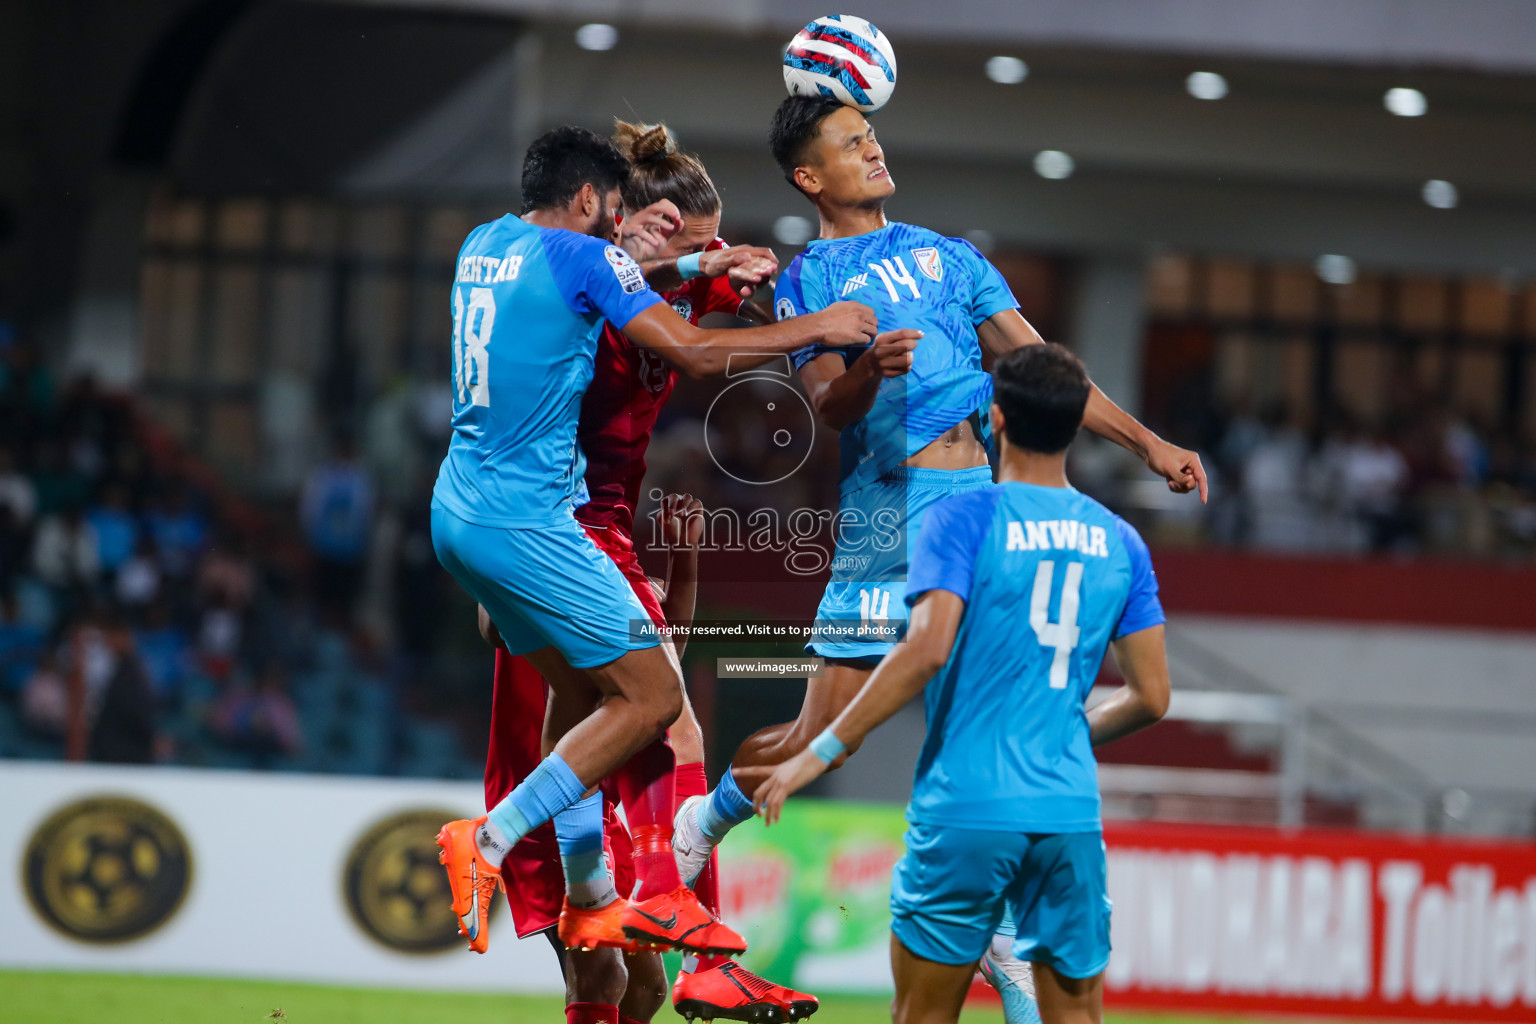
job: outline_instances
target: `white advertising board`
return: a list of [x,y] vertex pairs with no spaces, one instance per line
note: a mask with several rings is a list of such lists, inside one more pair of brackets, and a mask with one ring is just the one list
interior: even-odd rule
[[[544,938],[517,941],[503,899],[492,916],[492,949],[484,956],[468,953],[460,939],[444,942],[446,880],[436,862],[430,822],[477,813],[483,801],[478,783],[270,774],[172,768],[0,762],[0,964],[7,967],[194,974],[459,990],[560,992],[557,961]],[[390,819],[413,810],[430,812],[413,823],[388,827]]]

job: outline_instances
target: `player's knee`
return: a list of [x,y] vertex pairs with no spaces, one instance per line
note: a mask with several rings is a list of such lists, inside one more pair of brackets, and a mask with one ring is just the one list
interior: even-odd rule
[[652,719],[659,724],[658,734],[663,733],[673,725],[681,715],[683,707],[683,700],[680,687],[671,686],[658,689],[656,693],[649,695],[647,703]]
[[663,737],[681,713],[682,703],[680,692],[674,687],[653,686],[625,695],[633,719],[632,728],[648,742]]

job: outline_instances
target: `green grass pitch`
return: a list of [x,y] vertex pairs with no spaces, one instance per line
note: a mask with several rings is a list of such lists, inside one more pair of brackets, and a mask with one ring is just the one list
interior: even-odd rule
[[[450,1024],[564,1024],[562,1001],[558,997],[457,994],[199,978],[52,972],[0,971],[0,1021],[18,1024]],[[884,1024],[889,1021],[889,1002],[882,997],[827,997],[814,1020],[818,1024]],[[1233,1024],[1211,1018],[1109,1017],[1124,1024]],[[963,1015],[962,1024],[1003,1024],[1000,1010],[983,1008]],[[666,1007],[656,1017],[658,1024],[683,1020]]]

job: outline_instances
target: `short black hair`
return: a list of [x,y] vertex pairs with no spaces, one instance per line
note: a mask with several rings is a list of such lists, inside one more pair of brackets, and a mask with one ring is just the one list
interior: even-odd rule
[[1071,443],[1081,425],[1091,388],[1089,377],[1081,361],[1062,345],[1050,343],[1041,345],[1027,345],[1009,352],[998,360],[994,368],[994,400],[1002,411],[1007,439],[1015,447],[1036,453],[1053,454],[1064,451]]
[[570,202],[586,183],[590,183],[602,195],[619,188],[627,182],[630,172],[630,164],[610,141],[587,129],[576,126],[566,126],[548,130],[529,146],[523,163],[521,183],[522,199],[521,214],[543,209],[562,208]]
[[791,95],[782,102],[774,114],[769,133],[769,143],[773,156],[786,180],[793,186],[795,169],[804,163],[807,146],[818,135],[822,121],[845,106],[837,100],[821,96],[812,97]]

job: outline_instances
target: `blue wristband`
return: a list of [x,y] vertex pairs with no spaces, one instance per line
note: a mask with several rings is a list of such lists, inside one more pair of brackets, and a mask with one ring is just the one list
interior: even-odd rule
[[808,749],[825,764],[829,765],[846,750],[845,746],[829,726],[810,743]]
[[703,253],[696,252],[678,258],[675,263],[678,272],[683,281],[687,281],[702,276],[700,266]]

